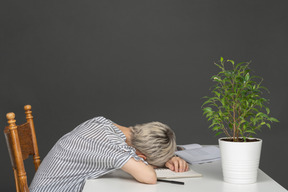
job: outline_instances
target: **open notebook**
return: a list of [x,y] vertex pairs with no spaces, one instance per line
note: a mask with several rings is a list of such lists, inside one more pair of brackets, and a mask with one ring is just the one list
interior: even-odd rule
[[159,169],[155,169],[156,175],[157,173],[157,178],[160,179],[178,178],[186,178],[199,177],[203,176],[199,173],[198,173],[190,168],[187,172],[176,172],[169,170],[171,169],[161,168],[157,168]]

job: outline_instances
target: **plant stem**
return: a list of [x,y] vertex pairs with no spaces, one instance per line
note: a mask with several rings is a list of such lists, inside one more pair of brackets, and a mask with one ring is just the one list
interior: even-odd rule
[[236,124],[235,111],[235,106],[233,103],[233,140],[236,141],[235,138],[236,128]]
[[231,138],[231,136],[225,127],[223,126],[222,128],[224,132],[226,135],[227,136]]

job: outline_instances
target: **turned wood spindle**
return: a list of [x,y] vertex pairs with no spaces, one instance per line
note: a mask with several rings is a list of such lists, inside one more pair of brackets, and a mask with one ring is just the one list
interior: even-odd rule
[[27,178],[25,170],[22,156],[20,143],[16,141],[19,141],[18,133],[16,124],[14,123],[16,122],[15,118],[15,114],[11,112],[12,113],[8,113],[6,116],[8,120],[10,136],[12,141],[12,146],[11,146],[13,149],[12,155],[14,158],[14,159],[16,166],[16,172],[14,168],[14,174],[18,174],[14,176],[17,177],[16,182],[16,184],[20,184],[16,187],[17,189],[17,191],[24,192],[29,191],[27,182]]
[[34,124],[32,113],[31,109],[32,109],[31,105],[25,105],[24,108],[26,116],[27,123],[31,124],[30,125],[32,135],[33,149],[34,149],[33,162],[35,167],[35,171],[37,171],[40,164],[40,158],[38,150],[38,146],[36,136]]

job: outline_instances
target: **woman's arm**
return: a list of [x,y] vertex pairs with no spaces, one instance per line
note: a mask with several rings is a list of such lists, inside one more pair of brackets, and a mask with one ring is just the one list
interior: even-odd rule
[[126,172],[130,174],[138,181],[142,183],[151,184],[156,184],[157,182],[157,177],[155,171],[152,166],[148,165],[147,165],[141,161],[137,161],[133,158],[130,158],[128,161],[121,169]]

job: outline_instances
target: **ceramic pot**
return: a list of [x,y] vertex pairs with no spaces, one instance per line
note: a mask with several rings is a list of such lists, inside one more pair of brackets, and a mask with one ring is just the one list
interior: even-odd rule
[[261,151],[262,141],[261,139],[257,139],[257,141],[251,142],[237,142],[223,141],[227,138],[221,138],[217,141],[219,141],[219,145],[221,152],[222,168],[224,180],[225,182],[237,184],[249,184],[257,182],[257,177]]

